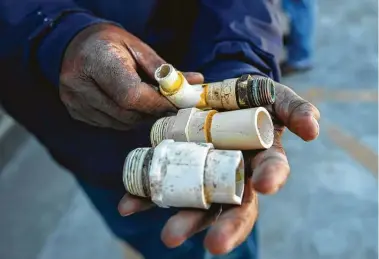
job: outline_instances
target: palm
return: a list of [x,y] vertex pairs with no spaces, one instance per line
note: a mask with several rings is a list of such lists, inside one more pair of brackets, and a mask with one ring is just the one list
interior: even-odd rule
[[[205,239],[205,245],[210,252],[216,254],[223,254],[228,252],[244,241],[253,227],[258,214],[258,200],[256,192],[267,194],[275,193],[285,182],[290,172],[289,165],[281,141],[281,137],[286,127],[306,142],[315,139],[318,135],[319,130],[317,121],[320,115],[316,107],[300,97],[289,88],[280,84],[276,84],[276,100],[274,104],[266,107],[274,118],[275,135],[273,146],[265,151],[249,151],[244,153],[247,174],[243,199],[241,206],[226,206],[214,205],[209,211],[199,210],[183,210],[169,219],[162,231],[162,240],[169,247],[177,247],[194,234],[212,225],[209,230]],[[126,194],[120,203],[119,210],[122,215],[133,213],[150,207],[152,203]],[[180,235],[176,230],[180,224]],[[128,209],[124,209],[126,202],[128,202]],[[129,205],[134,202],[134,207]]]

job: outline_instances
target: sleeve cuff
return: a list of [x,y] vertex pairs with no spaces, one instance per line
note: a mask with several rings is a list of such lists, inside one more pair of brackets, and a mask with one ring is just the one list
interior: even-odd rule
[[87,13],[76,12],[78,13],[73,13],[66,16],[55,25],[51,32],[46,35],[39,44],[37,51],[36,56],[39,67],[44,77],[48,80],[55,86],[59,86],[59,78],[62,59],[66,48],[74,36],[88,26],[100,23],[112,23],[112,22],[98,18]]

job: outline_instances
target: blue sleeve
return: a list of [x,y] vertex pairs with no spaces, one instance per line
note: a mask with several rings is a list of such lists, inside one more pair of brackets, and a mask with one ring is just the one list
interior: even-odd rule
[[278,62],[282,49],[282,42],[281,31],[279,25],[279,4],[277,0],[201,0],[199,3],[198,16],[194,26],[191,38],[189,53],[190,53],[186,59],[186,63],[191,71],[201,71],[205,76],[207,81],[212,81],[225,79],[225,77],[236,77],[247,73],[265,75],[279,81],[280,74],[278,66]]
[[24,71],[16,71],[22,77],[22,72],[27,73],[33,68],[37,67],[38,72],[51,83],[58,86],[61,61],[65,49],[69,42],[79,31],[88,26],[93,24],[107,21],[100,19],[96,17],[86,10],[79,7],[72,0],[30,0],[26,1],[0,0],[0,63],[6,62],[11,59],[13,64],[18,62],[17,67],[22,67]]

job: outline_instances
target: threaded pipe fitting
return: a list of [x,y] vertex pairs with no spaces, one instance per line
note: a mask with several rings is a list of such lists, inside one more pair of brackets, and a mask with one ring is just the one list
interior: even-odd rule
[[238,80],[236,89],[237,101],[238,105],[241,109],[248,108],[253,108],[273,104],[275,101],[276,94],[275,89],[275,82],[271,79],[267,77],[246,75],[242,75]]
[[271,78],[254,75],[244,75],[239,78],[234,78],[226,79],[222,81],[203,84],[190,85],[183,75],[179,72],[170,64],[162,64],[155,72],[155,78],[160,86],[160,92],[171,102],[178,108],[190,108],[194,107],[205,110],[211,109],[220,110],[236,110],[248,108],[253,108],[273,104],[275,100],[275,83]]
[[195,208],[208,209],[212,203],[241,204],[244,185],[244,162],[242,152],[235,150],[215,150],[213,144],[197,143],[175,142],[172,140],[165,140],[155,148],[138,148],[130,152],[127,157],[124,165],[123,176],[123,181],[126,191],[131,194],[136,196],[148,198],[160,207],[190,207]]
[[128,193],[141,197],[150,197],[150,193],[149,172],[151,164],[152,157],[154,152],[154,148],[137,148],[129,153],[125,161],[123,179],[124,185]]
[[160,119],[155,122],[151,129],[150,134],[150,138],[152,146],[155,147],[165,139],[168,139],[167,133],[168,133],[170,128],[171,128],[175,121],[176,116],[171,116],[169,117],[165,117]]
[[203,111],[195,108],[181,109],[176,116],[173,116],[159,119],[152,127],[150,135],[151,137],[151,145],[154,147],[166,139],[171,139],[178,142],[212,143],[218,149],[241,150],[247,150],[266,149],[272,146],[274,138],[274,128],[271,116],[267,110],[263,107],[253,108],[222,112],[217,112],[214,110]]

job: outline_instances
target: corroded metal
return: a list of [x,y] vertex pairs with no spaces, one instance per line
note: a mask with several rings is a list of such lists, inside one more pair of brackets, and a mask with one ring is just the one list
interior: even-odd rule
[[267,77],[259,76],[243,75],[238,79],[236,88],[236,92],[238,103],[240,109],[251,108],[273,104],[275,101],[275,84],[273,80]]

